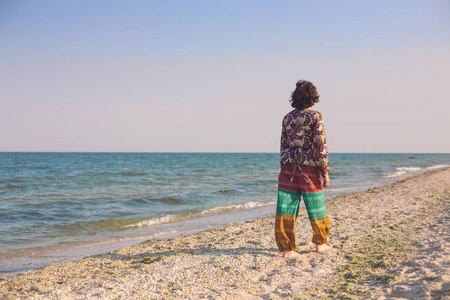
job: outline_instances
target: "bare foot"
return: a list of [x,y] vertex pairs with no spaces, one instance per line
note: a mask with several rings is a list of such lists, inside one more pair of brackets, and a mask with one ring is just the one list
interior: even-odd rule
[[294,251],[283,251],[282,255],[284,259],[285,258],[298,258],[302,256],[302,255]]
[[321,253],[323,253],[329,250],[333,247],[333,245],[329,243],[325,243],[327,244],[320,245],[316,245],[316,252]]

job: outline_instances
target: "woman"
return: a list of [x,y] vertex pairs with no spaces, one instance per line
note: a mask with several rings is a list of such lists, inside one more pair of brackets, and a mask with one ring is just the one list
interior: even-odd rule
[[278,195],[275,228],[275,235],[278,248],[284,257],[295,257],[301,255],[294,251],[296,247],[295,234],[295,221],[298,214],[298,210],[301,197],[303,197],[313,231],[312,241],[316,246],[316,251],[320,253],[331,249],[332,245],[328,244],[327,240],[330,229],[330,221],[324,203],[322,187],[328,187],[330,182],[328,174],[329,170],[329,163],[324,128],[321,114],[310,108],[319,101],[319,95],[316,88],[310,81],[299,80],[290,100],[293,110],[284,117],[282,125],[281,148],[281,169],[278,181]]

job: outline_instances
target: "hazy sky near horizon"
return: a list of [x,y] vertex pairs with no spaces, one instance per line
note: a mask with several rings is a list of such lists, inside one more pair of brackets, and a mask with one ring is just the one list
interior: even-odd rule
[[175,152],[278,152],[282,118],[291,108],[288,101],[298,79],[310,80],[316,85],[321,96],[320,102],[313,107],[323,113],[329,152],[450,152],[450,1],[443,1],[207,1],[112,1],[2,0],[0,4],[0,151]]

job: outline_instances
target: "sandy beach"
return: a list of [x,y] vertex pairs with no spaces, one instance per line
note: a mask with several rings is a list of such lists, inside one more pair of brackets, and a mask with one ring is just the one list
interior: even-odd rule
[[222,299],[318,299],[337,298],[360,299],[364,298],[383,299],[450,299],[450,267],[449,252],[450,240],[449,229],[450,167],[420,174],[395,183],[356,194],[339,196],[326,203],[332,224],[330,242],[336,246],[326,254],[317,254],[311,241],[311,230],[305,209],[301,210],[296,224],[299,252],[303,254],[301,258],[284,260],[276,248],[274,237],[274,216],[248,222],[224,226],[194,234],[166,239],[154,239],[132,247],[126,247],[116,251],[88,257],[76,262],[72,262],[0,277],[0,299]]

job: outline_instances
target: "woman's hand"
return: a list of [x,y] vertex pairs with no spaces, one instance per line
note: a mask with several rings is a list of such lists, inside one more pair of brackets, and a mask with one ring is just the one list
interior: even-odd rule
[[325,176],[323,176],[323,187],[325,188],[329,186],[330,182],[330,180],[328,174]]

